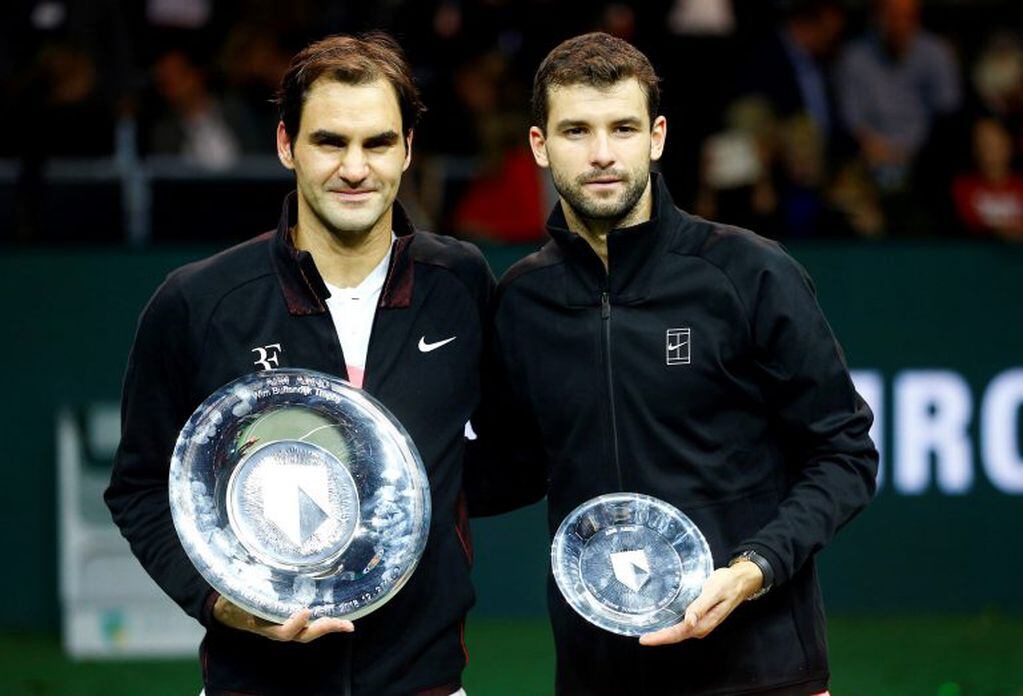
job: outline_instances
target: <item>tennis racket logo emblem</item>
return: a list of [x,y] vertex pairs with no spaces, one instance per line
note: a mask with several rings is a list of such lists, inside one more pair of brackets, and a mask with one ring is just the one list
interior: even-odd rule
[[673,365],[688,365],[691,361],[691,328],[673,328],[666,331],[666,364],[670,366]]

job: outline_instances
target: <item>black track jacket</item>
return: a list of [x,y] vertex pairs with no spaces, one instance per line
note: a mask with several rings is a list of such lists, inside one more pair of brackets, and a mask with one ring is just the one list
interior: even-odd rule
[[[382,608],[357,621],[354,634],[330,634],[307,645],[277,642],[224,627],[210,616],[216,595],[187,558],[176,535],[169,512],[167,479],[171,454],[178,432],[197,405],[220,386],[242,375],[268,367],[306,368],[347,378],[340,342],[324,300],[329,295],[310,254],[296,250],[290,240],[294,194],[287,199],[278,229],[170,274],[142,314],[126,372],[122,406],[122,437],[106,499],[115,520],[145,569],[176,602],[208,628],[200,654],[206,694],[370,694],[450,693],[458,689],[466,658],[462,637],[463,619],[474,600],[469,571],[471,551],[461,484],[465,425],[478,406],[484,321],[494,280],[480,252],[470,244],[414,230],[397,203],[394,207],[395,244],[369,342],[364,388],[393,412],[414,440],[428,473],[432,497],[432,523],[424,555],[409,583]],[[421,352],[418,341],[436,342],[453,336],[457,339],[436,350]]]
[[676,209],[660,176],[654,174],[652,220],[610,233],[608,272],[586,241],[568,230],[559,204],[547,225],[553,240],[511,268],[499,284],[494,319],[494,352],[507,405],[484,426],[500,438],[511,460],[489,484],[491,495],[509,508],[547,493],[551,534],[576,505],[614,490],[638,492],[665,500],[689,515],[707,537],[717,568],[745,549],[755,549],[771,562],[775,588],[759,600],[744,603],[707,638],[665,647],[647,647],[591,626],[569,607],[551,581],[548,600],[558,653],[557,682],[561,694],[666,694],[815,693],[825,690],[828,678],[824,613],[813,558],[835,533],[873,498],[878,455],[868,435],[873,416],[851,383],[843,355],[817,303],[809,276],[778,244],[746,231],[709,222]]

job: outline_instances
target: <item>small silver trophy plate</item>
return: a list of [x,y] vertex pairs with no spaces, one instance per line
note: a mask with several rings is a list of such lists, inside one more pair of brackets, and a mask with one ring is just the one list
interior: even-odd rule
[[703,534],[687,516],[672,506],[656,498],[636,493],[614,493],[597,497],[577,507],[561,524],[554,537],[551,552],[552,570],[559,589],[571,607],[596,626],[620,635],[637,636],[676,624],[682,620],[686,608],[700,593],[704,582],[713,570],[713,558]]
[[179,435],[171,461],[169,489],[173,522],[186,552],[204,578],[225,597],[256,616],[281,623],[296,611],[308,608],[314,617],[326,616],[353,619],[373,611],[397,593],[412,574],[425,547],[430,524],[430,494],[426,472],[414,444],[396,419],[376,400],[337,377],[305,370],[280,369],[249,374],[217,390],[193,413]]

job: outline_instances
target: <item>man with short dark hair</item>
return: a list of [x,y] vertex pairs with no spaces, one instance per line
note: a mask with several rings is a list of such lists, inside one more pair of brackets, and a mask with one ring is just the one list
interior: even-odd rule
[[690,516],[707,538],[716,568],[679,624],[635,640],[600,630],[575,613],[550,581],[549,606],[557,650],[557,691],[562,694],[818,694],[828,687],[826,635],[814,555],[872,498],[878,455],[868,435],[872,414],[854,389],[840,349],[816,301],[810,278],[777,244],[749,232],[693,217],[673,206],[666,184],[650,167],[664,150],[668,123],[658,112],[658,80],[647,58],[629,44],[604,34],[588,34],[559,44],[539,67],[534,85],[534,124],[529,133],[535,161],[550,171],[561,199],[547,223],[552,241],[511,268],[499,284],[494,316],[493,357],[507,407],[483,420],[482,429],[498,434],[506,460],[489,483],[509,507],[547,495],[551,534],[575,507],[599,495],[623,490],[661,498]]
[[[466,658],[463,637],[464,618],[474,599],[469,572],[471,552],[461,486],[465,427],[478,405],[483,320],[494,281],[476,247],[452,239],[414,230],[395,198],[402,174],[410,164],[414,125],[423,108],[403,53],[390,37],[374,34],[358,38],[336,35],[307,47],[294,58],[281,85],[277,151],[283,165],[295,172],[297,191],[286,199],[278,229],[170,274],[142,314],[126,373],[122,409],[122,437],[106,499],[115,520],[145,569],[174,600],[208,629],[200,652],[206,694],[450,694],[458,692]],[[326,617],[309,622],[309,610],[298,612],[281,626],[256,618],[214,591],[191,564],[175,533],[168,505],[168,468],[177,433],[197,405],[222,385],[252,371],[285,367],[304,368],[337,375],[372,394],[396,416],[417,446],[430,480],[432,516],[428,542],[417,569],[403,589],[385,605],[354,623]]]

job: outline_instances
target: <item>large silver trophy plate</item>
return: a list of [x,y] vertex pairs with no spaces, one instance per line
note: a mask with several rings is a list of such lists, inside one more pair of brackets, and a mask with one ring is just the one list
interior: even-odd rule
[[671,505],[653,497],[634,493],[613,493],[594,498],[576,508],[561,524],[554,537],[551,552],[552,570],[559,589],[571,607],[596,626],[620,635],[637,636],[676,624],[683,619],[685,609],[700,593],[704,582],[714,568],[709,547],[702,533],[688,517]]
[[394,596],[411,576],[424,549],[430,525],[431,502],[427,477],[416,447],[398,421],[376,400],[337,377],[305,370],[280,369],[249,374],[224,386],[204,401],[184,425],[174,449],[169,476],[170,504],[175,527],[187,554],[204,578],[225,597],[255,615],[281,623],[296,611],[309,608],[314,617],[327,616],[354,619],[373,611]]

